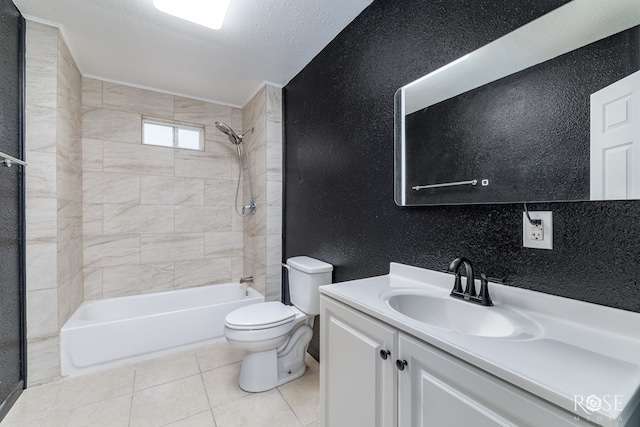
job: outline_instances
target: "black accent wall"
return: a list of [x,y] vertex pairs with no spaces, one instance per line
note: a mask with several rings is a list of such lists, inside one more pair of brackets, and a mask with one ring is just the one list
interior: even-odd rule
[[[530,210],[553,210],[554,250],[539,250],[522,247],[522,204],[447,206],[402,208],[395,205],[393,194],[393,133],[394,93],[400,87],[486,44],[565,3],[560,0],[514,1],[508,0],[375,0],[372,4],[345,29],[284,88],[284,259],[298,255],[312,256],[335,265],[333,281],[342,281],[388,273],[389,262],[398,262],[443,271],[454,257],[465,256],[471,259],[479,271],[504,279],[510,285],[632,311],[640,312],[640,201],[541,203],[529,204]],[[317,336],[309,349],[317,356]]]
[[[9,168],[0,164],[0,421],[4,417],[23,389],[26,372],[25,367],[24,301],[24,206],[23,167],[15,165]],[[24,56],[24,21],[18,11],[10,0],[0,0],[0,151],[18,158],[23,158],[23,110]]]

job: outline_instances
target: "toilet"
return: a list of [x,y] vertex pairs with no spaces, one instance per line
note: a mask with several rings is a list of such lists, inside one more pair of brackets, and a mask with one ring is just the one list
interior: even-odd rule
[[225,317],[225,339],[234,347],[246,350],[239,378],[239,385],[244,391],[259,392],[271,389],[302,376],[306,372],[305,354],[313,333],[312,329],[314,317],[319,314],[319,286],[331,283],[332,265],[316,259],[304,256],[288,258],[286,266],[289,271],[289,290],[292,307],[279,302],[266,302],[249,305],[233,311]]

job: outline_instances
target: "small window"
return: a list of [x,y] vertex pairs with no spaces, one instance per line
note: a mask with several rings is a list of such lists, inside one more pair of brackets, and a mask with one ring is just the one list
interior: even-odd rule
[[204,132],[204,128],[199,126],[159,121],[160,120],[143,119],[143,144],[196,150],[203,150]]

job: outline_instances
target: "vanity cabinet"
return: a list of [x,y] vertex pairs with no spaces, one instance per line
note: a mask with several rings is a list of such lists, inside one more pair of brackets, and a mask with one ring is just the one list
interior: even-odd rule
[[320,420],[321,426],[332,427],[396,427],[397,371],[395,367],[396,354],[397,330],[383,323],[333,300],[322,296],[321,301],[321,336],[320,359],[321,378],[320,382],[321,404]]
[[323,295],[321,299],[321,357],[320,372],[321,406],[320,420],[323,427],[369,427],[373,426],[422,427],[457,427],[462,426],[487,427],[592,426],[572,414],[393,327],[346,305]]
[[533,427],[548,426],[561,427],[594,425],[577,420],[574,415],[544,401],[508,383],[411,336],[399,332],[398,339],[398,353],[400,360],[408,362],[398,376],[398,427],[434,426],[512,427]]

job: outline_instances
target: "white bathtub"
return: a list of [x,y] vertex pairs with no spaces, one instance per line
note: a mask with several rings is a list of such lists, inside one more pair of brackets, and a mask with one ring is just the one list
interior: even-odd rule
[[264,301],[264,297],[252,288],[239,284],[231,283],[180,290],[84,302],[60,330],[61,374],[72,376],[159,356],[171,352],[205,345],[221,339],[224,335],[224,318],[229,312],[246,305]]

